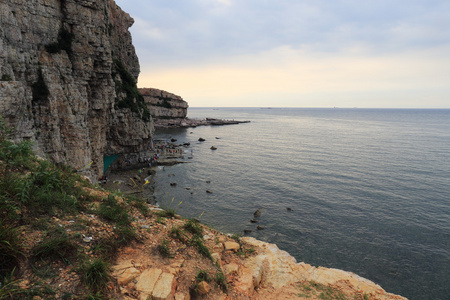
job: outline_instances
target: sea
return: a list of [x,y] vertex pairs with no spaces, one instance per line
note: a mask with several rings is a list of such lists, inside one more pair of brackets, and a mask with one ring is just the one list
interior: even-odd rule
[[[358,109],[322,108],[189,108],[187,117],[197,119],[216,118],[251,122],[235,125],[156,130],[155,138],[165,140],[177,139],[176,144],[190,143],[190,147],[184,147],[183,163],[170,167],[159,167],[155,176],[155,197],[161,207],[173,209],[184,217],[199,219],[204,223],[226,233],[246,235],[275,244],[295,257],[298,262],[350,271],[381,285],[386,291],[414,299],[450,300],[450,110],[430,109]],[[258,208],[262,213],[255,224],[250,221]],[[256,229],[257,225],[264,226],[262,230]]]

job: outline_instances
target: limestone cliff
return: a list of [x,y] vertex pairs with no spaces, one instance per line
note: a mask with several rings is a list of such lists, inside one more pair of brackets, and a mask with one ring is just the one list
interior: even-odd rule
[[139,90],[144,98],[145,102],[148,106],[152,116],[155,120],[160,119],[181,119],[186,118],[187,113],[188,103],[179,96],[173,94],[162,90],[151,88],[143,88]]
[[55,162],[67,164],[93,178],[103,173],[103,155],[135,153],[137,157],[150,147],[153,129],[150,113],[136,87],[136,80],[140,71],[139,64],[128,28],[133,24],[134,20],[111,0],[0,0],[0,112],[7,124],[13,128],[15,141],[28,140],[33,142],[38,154],[48,157]]

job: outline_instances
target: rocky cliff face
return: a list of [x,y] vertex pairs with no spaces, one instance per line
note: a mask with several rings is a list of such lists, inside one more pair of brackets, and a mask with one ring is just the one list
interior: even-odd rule
[[136,80],[139,73],[139,65],[128,29],[135,21],[111,0],[0,0],[0,113],[8,125],[14,128],[14,139],[32,141],[39,155],[48,156],[54,162],[68,164],[92,178],[99,176],[103,171],[103,156],[124,153],[136,153],[137,157],[150,147],[153,129],[150,113],[136,87]]
[[160,119],[182,119],[186,117],[187,113],[188,103],[181,98],[181,97],[165,91],[152,88],[143,88],[139,90],[144,98],[145,102],[148,106],[152,116],[155,120]]

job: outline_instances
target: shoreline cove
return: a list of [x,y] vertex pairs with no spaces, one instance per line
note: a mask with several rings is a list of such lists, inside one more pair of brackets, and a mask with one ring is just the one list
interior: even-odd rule
[[[312,266],[304,262],[297,263],[296,259],[287,252],[279,249],[277,245],[258,240],[252,237],[242,237],[238,239],[230,234],[222,233],[202,224],[205,231],[204,235],[207,241],[215,241],[211,247],[215,263],[219,266],[225,276],[233,286],[235,294],[231,296],[215,292],[216,294],[206,293],[209,299],[320,299],[319,294],[309,294],[299,290],[299,286],[305,287],[310,284],[316,284],[338,291],[347,297],[352,294],[353,299],[408,299],[401,296],[388,293],[379,285],[354,273],[338,269]],[[158,206],[154,206],[157,200],[153,194],[155,187],[154,175],[158,172],[163,172],[162,168],[169,166],[165,171],[170,171],[170,167],[179,163],[187,163],[181,159],[189,154],[189,145],[176,144],[177,141],[165,141],[159,140],[154,148],[158,148],[164,144],[166,149],[181,149],[181,151],[166,152],[159,157],[155,165],[147,167],[141,165],[137,168],[131,167],[127,170],[111,170],[109,182],[103,185],[107,190],[119,190],[125,194],[131,194],[144,197],[150,205],[152,211],[165,211]],[[154,261],[149,262],[148,258],[142,263],[135,258],[143,256],[145,246],[134,249],[123,250],[125,255],[120,258],[114,268],[121,271],[115,275],[119,282],[128,281],[131,277],[139,284],[139,280],[144,280],[148,272],[154,272],[154,264],[158,265],[157,270],[161,270],[159,277],[167,272],[167,266],[173,269],[167,273],[175,276],[168,276],[170,291],[166,291],[166,295],[172,295],[168,299],[186,299],[188,292],[182,292],[173,287],[176,283],[176,276],[183,273],[183,266],[186,262],[185,258],[174,258],[178,262],[176,267],[171,264],[159,264]],[[183,218],[176,214],[173,220],[167,221],[165,225],[157,224],[158,231],[168,231],[169,227],[176,228]],[[250,251],[238,260],[230,258],[229,254]],[[154,290],[142,290],[140,295],[151,296],[155,297]],[[140,226],[154,228],[155,224]],[[176,212],[169,207],[165,207],[170,211]],[[147,270],[146,266],[153,266]]]

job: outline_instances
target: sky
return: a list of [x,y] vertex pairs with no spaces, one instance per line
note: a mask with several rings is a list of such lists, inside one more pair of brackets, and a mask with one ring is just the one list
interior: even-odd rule
[[372,108],[450,108],[450,0],[157,0],[116,0],[117,4],[134,18],[135,22],[130,29],[141,67],[138,86],[157,88],[179,95],[193,107],[349,107]]

